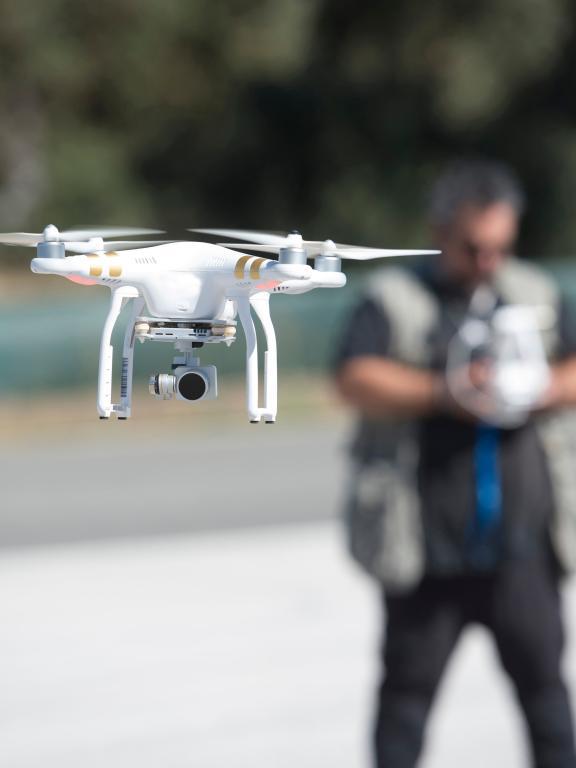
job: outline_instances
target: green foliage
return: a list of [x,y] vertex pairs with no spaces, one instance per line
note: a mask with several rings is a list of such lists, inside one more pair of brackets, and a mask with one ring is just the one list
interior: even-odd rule
[[576,114],[572,96],[576,82],[576,6],[568,0],[455,0],[384,2],[337,0],[111,0],[91,3],[55,0],[28,3],[0,0],[0,90],[4,106],[0,129],[0,229],[39,228],[51,220],[62,226],[77,223],[142,223],[175,228],[216,225],[302,229],[311,236],[406,247],[426,244],[425,191],[444,162],[459,154],[485,154],[511,162],[527,187],[530,203],[522,251],[534,255],[571,252],[576,243],[576,225],[571,213],[576,190]]

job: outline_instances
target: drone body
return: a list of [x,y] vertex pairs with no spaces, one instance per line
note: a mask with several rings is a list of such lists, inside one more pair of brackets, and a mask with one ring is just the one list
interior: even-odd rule
[[318,287],[342,287],[347,282],[343,272],[320,272],[305,264],[282,264],[275,260],[246,255],[218,245],[195,242],[178,242],[146,248],[122,251],[103,251],[57,259],[51,258],[34,258],[31,263],[32,272],[61,275],[75,282],[104,285],[112,289],[121,286],[135,286],[144,298],[149,312],[156,317],[195,319],[220,316],[225,310],[228,301],[251,296],[260,292],[273,293],[303,293]]
[[[320,272],[305,264],[281,264],[274,260],[242,254],[218,245],[193,242],[180,242],[119,252],[97,252],[63,258],[34,258],[30,267],[35,273],[58,274],[75,282],[105,285],[112,289],[112,301],[101,344],[98,407],[100,416],[107,419],[113,412],[122,419],[130,416],[133,348],[135,338],[175,342],[185,357],[177,367],[183,369],[177,382],[157,377],[153,385],[157,396],[166,397],[173,393],[184,399],[196,400],[205,398],[215,387],[215,374],[199,368],[197,356],[191,350],[204,343],[224,342],[229,345],[235,338],[235,316],[239,316],[245,332],[247,345],[247,405],[250,421],[275,421],[277,408],[276,383],[276,341],[268,304],[271,293],[302,293],[318,287],[341,287],[347,282],[343,272]],[[112,402],[112,332],[124,302],[135,299],[133,314],[127,330],[122,361],[122,385],[121,400],[117,405]],[[264,328],[267,345],[265,356],[265,401],[261,408],[258,404],[258,361],[256,333],[251,310],[258,316]],[[171,384],[174,388],[172,393],[165,388]]]
[[[341,270],[341,258],[360,260],[412,253],[434,253],[430,251],[388,251],[337,245],[331,241],[305,241],[297,232],[286,237],[230,230],[197,230],[214,234],[251,240],[258,244],[232,245],[185,241],[179,242],[104,241],[103,236],[148,233],[152,230],[69,231],[61,233],[51,224],[42,235],[15,233],[0,236],[0,244],[36,246],[38,254],[30,264],[34,273],[59,275],[82,285],[104,285],[111,289],[111,303],[102,334],[100,349],[97,407],[100,418],[108,419],[113,413],[121,420],[131,415],[133,359],[135,339],[171,342],[181,354],[174,358],[171,374],[157,374],[150,379],[150,392],[160,399],[176,398],[191,401],[217,397],[216,369],[212,366],[200,367],[197,349],[207,343],[225,343],[228,347],[236,338],[236,316],[240,319],[246,340],[247,409],[250,422],[275,422],[277,410],[277,360],[276,339],[269,308],[270,294],[301,294],[317,288],[337,288],[346,285],[346,276]],[[112,400],[113,348],[111,342],[113,330],[124,305],[133,302],[123,344],[120,398],[117,403]],[[264,356],[264,397],[260,403],[257,339],[253,313],[257,316],[263,328],[267,347]],[[235,247],[280,254],[278,259],[250,255],[237,251]],[[305,263],[313,257],[314,267]],[[66,256],[66,251],[72,251],[77,255]]]

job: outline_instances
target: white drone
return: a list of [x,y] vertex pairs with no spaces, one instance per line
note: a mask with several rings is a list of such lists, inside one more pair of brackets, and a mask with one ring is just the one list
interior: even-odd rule
[[[31,260],[32,272],[60,275],[74,282],[86,285],[100,284],[111,288],[111,303],[101,337],[98,383],[97,410],[103,420],[114,414],[120,419],[129,418],[131,411],[134,340],[171,342],[181,354],[174,358],[171,374],[156,374],[150,378],[150,392],[158,398],[197,401],[218,396],[215,366],[200,366],[196,350],[206,343],[225,343],[228,347],[236,338],[236,315],[240,319],[246,339],[247,408],[250,422],[275,422],[277,412],[277,354],[275,333],[270,314],[269,301],[271,293],[301,294],[317,288],[337,288],[346,285],[346,277],[341,270],[341,258],[364,260],[383,257],[437,253],[437,251],[373,249],[336,244],[332,241],[307,241],[296,232],[285,236],[235,230],[189,230],[213,235],[250,241],[255,244],[216,244],[186,241],[107,241],[103,238],[157,233],[158,230],[126,229],[73,230],[60,233],[54,225],[48,225],[42,234],[10,233],[0,235],[0,244],[37,247],[37,256]],[[119,402],[112,401],[113,356],[112,332],[124,305],[131,300],[133,304],[124,338]],[[252,309],[262,324],[267,346],[264,358],[264,399],[260,406],[257,338]],[[278,254],[278,259],[253,256],[238,252],[236,248]],[[314,259],[314,268],[306,263],[308,259]],[[67,251],[78,255],[67,256]]]

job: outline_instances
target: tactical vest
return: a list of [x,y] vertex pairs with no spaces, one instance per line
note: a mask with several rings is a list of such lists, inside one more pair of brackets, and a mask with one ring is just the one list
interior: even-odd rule
[[[352,470],[345,510],[350,553],[366,571],[381,582],[390,593],[406,591],[416,585],[424,573],[425,561],[421,506],[417,491],[418,443],[416,436],[418,421],[404,418],[387,420],[360,419],[352,446]],[[379,306],[389,321],[391,334],[389,357],[399,362],[425,369],[429,367],[431,350],[427,340],[440,318],[440,307],[437,299],[414,274],[400,268],[384,268],[371,276],[365,295]],[[550,522],[550,540],[560,568],[565,573],[576,570],[576,411],[571,408],[537,417],[536,426],[548,465],[554,502],[554,515]],[[498,273],[495,286],[504,303],[551,308],[554,317],[559,317],[560,295],[554,280],[538,269],[514,258],[508,258]],[[559,341],[557,324],[553,323],[542,336],[549,362],[554,360]]]

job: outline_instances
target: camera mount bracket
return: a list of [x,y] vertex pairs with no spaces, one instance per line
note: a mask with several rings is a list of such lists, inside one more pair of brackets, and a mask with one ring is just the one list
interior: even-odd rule
[[188,320],[140,316],[135,319],[134,329],[135,337],[142,343],[147,340],[175,343],[181,341],[185,342],[214,343],[224,342],[228,347],[236,340],[236,321],[230,320],[216,320],[210,319]]

